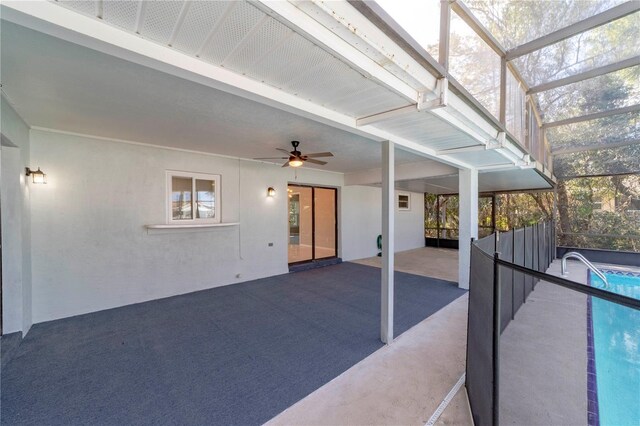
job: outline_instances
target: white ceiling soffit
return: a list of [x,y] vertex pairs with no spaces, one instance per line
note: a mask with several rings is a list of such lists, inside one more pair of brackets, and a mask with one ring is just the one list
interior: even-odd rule
[[[436,89],[436,77],[401,48],[373,23],[353,8],[348,1],[309,1],[271,2],[267,0],[255,0],[263,5],[264,9],[269,8],[291,22],[300,22],[306,24],[298,29],[314,36],[312,21],[317,21],[334,33],[338,35],[353,48],[364,54],[396,77],[403,83],[410,85],[416,91],[414,105],[420,92],[426,93],[427,99],[436,99],[438,95]],[[487,120],[478,113],[462,99],[449,91],[447,107],[433,109],[427,113],[440,117],[447,123],[452,125],[482,144],[493,143],[499,136],[499,131]],[[522,159],[525,153],[513,142],[507,140],[503,142],[505,156],[511,160],[514,156]],[[387,122],[380,122],[377,127],[387,130]],[[413,115],[426,114],[415,111]],[[328,49],[333,47],[327,44]]]
[[[288,141],[299,139],[303,153],[330,151],[335,154],[324,167],[306,163],[305,168],[345,173],[380,167],[382,147],[370,139],[296,115],[117,58],[2,20],[0,28],[0,59],[4,101],[5,94],[22,117],[36,130],[43,128],[74,134],[79,134],[241,158],[283,157],[275,148],[293,149]],[[396,149],[396,165],[419,162],[427,177],[434,168],[450,173],[456,169],[401,149]],[[281,166],[285,159],[268,160]]]
[[[551,189],[549,182],[534,169],[531,168],[522,170],[506,170],[486,172],[479,173],[478,180],[479,192],[497,192],[540,189]],[[458,174],[453,175],[416,179],[412,179],[396,182],[396,189],[417,192],[425,192],[439,194],[453,194],[458,193]]]
[[[219,2],[170,2],[174,7],[156,5],[152,2],[124,1],[78,1],[54,2],[40,1],[4,1],[0,4],[3,19],[105,53],[292,113],[378,141],[391,140],[403,149],[460,168],[474,167],[448,155],[438,155],[435,150],[415,141],[402,138],[374,126],[356,126],[358,116],[382,108],[411,104],[404,94],[395,93],[378,79],[389,73],[380,67],[371,67],[370,71],[379,74],[376,78],[349,65],[245,1]],[[234,71],[228,67],[248,67]],[[459,132],[452,126],[452,133]]]
[[[398,164],[396,159],[395,174],[395,180],[400,181],[438,176],[457,175],[457,169],[441,163],[419,161],[421,162],[406,162],[402,164]],[[345,173],[345,185],[379,185],[382,181],[382,171],[380,167],[347,173]]]
[[[140,64],[234,94],[379,141],[387,139],[408,150],[460,168],[481,167],[495,162],[481,157],[493,157],[495,153],[479,152],[472,156],[437,153],[445,149],[476,144],[491,143],[497,136],[496,131],[461,100],[450,93],[449,107],[430,113],[416,113],[415,133],[405,132],[401,136],[385,122],[356,126],[358,118],[415,104],[421,90],[433,91],[436,79],[415,62],[410,68],[397,61],[411,58],[395,46],[391,61],[388,52],[383,63],[371,59],[376,49],[363,52],[338,35],[338,28],[329,28],[318,20],[328,17],[342,25],[328,14],[327,4],[306,2],[300,4],[312,8],[314,17],[287,1],[250,3],[242,1],[187,2],[183,1],[148,2],[144,1],[45,1],[23,2],[6,1],[1,4],[4,19]],[[384,35],[345,1],[330,2],[330,7],[340,9],[359,24],[358,41],[374,41]],[[507,144],[505,151],[515,151],[506,157],[515,164],[522,153]],[[430,124],[438,123],[435,114],[441,118],[437,125],[442,131],[433,133]]]

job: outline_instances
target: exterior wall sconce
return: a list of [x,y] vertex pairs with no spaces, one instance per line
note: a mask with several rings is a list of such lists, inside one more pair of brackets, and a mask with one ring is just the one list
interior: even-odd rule
[[26,176],[32,176],[32,182],[35,184],[46,184],[46,175],[45,173],[41,171],[39,167],[36,171],[32,171],[28,166],[26,169]]
[[273,187],[269,187],[267,190],[267,197],[271,197],[271,198],[275,196],[275,189]]

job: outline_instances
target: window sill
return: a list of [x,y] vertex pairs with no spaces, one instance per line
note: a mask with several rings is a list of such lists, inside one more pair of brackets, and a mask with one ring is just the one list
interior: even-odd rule
[[192,229],[205,228],[224,227],[235,226],[239,225],[239,222],[228,222],[226,223],[218,223],[196,224],[167,224],[145,225],[146,229]]

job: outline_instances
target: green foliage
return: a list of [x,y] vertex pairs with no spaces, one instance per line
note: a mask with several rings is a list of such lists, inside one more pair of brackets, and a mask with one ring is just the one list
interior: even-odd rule
[[574,247],[596,248],[631,251],[640,251],[640,175],[633,175],[578,178],[561,181],[558,187],[558,206],[559,216],[558,229],[559,245]]

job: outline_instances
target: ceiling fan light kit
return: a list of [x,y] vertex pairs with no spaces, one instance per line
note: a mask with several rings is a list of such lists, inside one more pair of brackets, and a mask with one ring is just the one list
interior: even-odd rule
[[287,165],[293,167],[299,167],[303,165],[304,163],[305,162],[298,158],[292,156],[289,160],[287,164],[285,166]]
[[281,159],[288,160],[281,167],[291,167],[296,168],[302,166],[306,162],[320,165],[324,165],[328,162],[313,159],[320,157],[333,157],[332,152],[327,152],[313,153],[304,155],[297,149],[299,145],[299,141],[292,141],[293,151],[287,151],[281,148],[275,148],[279,151],[286,153],[289,157],[277,157],[257,158],[253,158],[257,160],[268,160]]

